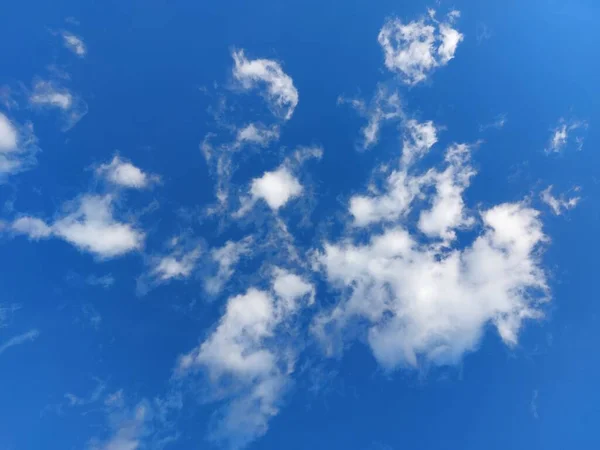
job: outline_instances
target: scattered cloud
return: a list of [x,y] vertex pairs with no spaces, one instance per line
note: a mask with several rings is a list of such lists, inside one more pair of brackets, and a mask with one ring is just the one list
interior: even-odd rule
[[85,280],[88,285],[95,286],[99,286],[105,289],[108,289],[113,286],[115,282],[115,278],[110,274],[100,276],[94,275],[89,275]]
[[557,126],[553,129],[552,134],[546,149],[546,153],[561,153],[565,148],[574,143],[577,150],[581,150],[584,142],[584,137],[581,132],[586,130],[588,125],[586,121],[576,120],[568,120],[561,118]]
[[303,188],[299,181],[291,172],[288,168],[282,165],[274,171],[266,172],[260,177],[252,180],[248,197],[244,197],[241,201],[242,205],[236,215],[241,216],[251,209],[258,200],[264,200],[273,211],[276,211],[283,207],[289,201],[301,195]]
[[82,100],[66,88],[53,81],[44,80],[38,79],[34,84],[28,100],[32,106],[39,108],[58,109],[61,113],[62,119],[64,123],[62,131],[66,131],[73,127],[87,112],[87,104]]
[[64,30],[61,34],[65,47],[71,51],[79,57],[83,58],[87,53],[87,49],[85,44],[82,38]]
[[148,187],[152,184],[160,181],[160,177],[156,175],[146,173],[128,161],[121,158],[118,155],[113,157],[110,163],[100,165],[96,170],[96,174],[100,177],[104,178],[109,182],[117,186],[135,189],[143,189]]
[[458,12],[454,11],[449,14],[445,22],[440,22],[435,19],[435,11],[429,9],[429,16],[406,24],[397,18],[389,19],[380,30],[378,40],[384,52],[385,58],[385,66],[391,71],[400,75],[403,82],[409,85],[415,85],[425,80],[432,70],[445,65],[453,58],[459,43],[463,40],[463,35],[453,28],[453,23],[458,16]]
[[533,391],[531,400],[530,405],[530,410],[532,415],[534,419],[538,419],[539,418],[538,409],[538,401],[539,393],[537,389]]
[[507,115],[505,114],[499,114],[492,122],[482,125],[480,125],[479,130],[481,132],[485,131],[489,129],[502,129],[506,123],[507,121]]
[[234,449],[241,448],[267,431],[269,420],[277,414],[283,396],[289,384],[289,378],[293,370],[295,356],[292,348],[286,343],[283,328],[302,307],[312,301],[314,290],[311,284],[295,274],[282,269],[274,269],[271,289],[267,291],[250,288],[245,293],[228,299],[226,310],[214,332],[202,343],[190,352],[180,357],[176,369],[178,377],[187,377],[191,373],[198,371],[205,373],[211,384],[211,399],[225,402],[216,417],[216,422],[211,433],[211,438]]
[[267,127],[259,123],[250,123],[237,131],[236,144],[239,146],[245,144],[253,144],[262,147],[266,147],[273,141],[277,141],[279,138],[279,127],[275,125]]
[[[552,210],[555,215],[560,215],[567,211],[576,207],[579,202],[581,198],[578,196],[568,198],[564,193],[558,197],[554,197],[551,192],[553,187],[551,184],[545,190],[541,192],[540,196],[543,202],[549,206]],[[577,187],[572,190],[576,191],[580,191],[578,187]]]
[[22,125],[10,120],[6,115],[0,112],[0,183],[9,176],[29,169],[36,164],[36,154],[39,150],[37,144],[37,140],[33,132],[33,126],[29,123]]
[[238,264],[242,257],[251,253],[251,247],[253,240],[251,236],[239,241],[227,241],[222,247],[211,250],[211,259],[219,266],[216,274],[206,278],[204,282],[205,290],[212,295],[216,295],[220,292],[227,281],[231,278],[234,273],[235,267]]
[[367,118],[368,122],[361,130],[363,138],[362,147],[366,149],[378,143],[381,126],[386,122],[402,119],[403,115],[401,104],[400,97],[397,91],[390,92],[385,86],[381,85],[378,88],[375,96],[368,107],[363,101],[355,99],[346,99],[343,97],[338,98],[338,103],[348,103],[362,115]]
[[83,251],[89,252],[101,259],[108,259],[120,256],[141,248],[144,240],[144,233],[138,230],[131,224],[120,222],[114,218],[113,199],[111,195],[100,196],[92,195],[84,195],[68,206],[68,212],[50,225],[36,217],[24,216],[17,219],[12,223],[12,229],[14,233],[26,235],[33,240],[55,237],[62,239]]
[[281,66],[278,62],[267,59],[255,59],[251,60],[247,59],[243,49],[232,53],[234,61],[233,75],[234,79],[238,81],[243,89],[248,90],[252,89],[260,85],[266,85],[266,91],[265,96],[274,112],[285,120],[289,120],[292,116],[295,109],[298,103],[298,92],[294,85],[291,77],[284,72]]
[[25,343],[34,341],[40,334],[38,330],[34,329],[20,335],[15,336],[11,338],[7,341],[1,344],[0,345],[0,355],[10,348],[16,346],[20,345]]

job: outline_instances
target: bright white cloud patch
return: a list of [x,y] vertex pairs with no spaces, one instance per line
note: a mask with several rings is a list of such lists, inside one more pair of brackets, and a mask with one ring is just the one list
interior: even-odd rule
[[246,58],[243,50],[233,52],[232,56],[234,60],[233,77],[241,84],[242,88],[249,90],[261,85],[266,85],[266,96],[273,110],[285,120],[289,120],[292,116],[295,109],[298,103],[298,92],[294,85],[291,77],[285,73],[278,62],[267,59],[256,59],[250,60]]
[[159,177],[155,175],[147,174],[130,162],[122,159],[118,156],[115,156],[110,163],[99,166],[96,170],[97,175],[105,178],[111,183],[123,187],[137,189],[142,189],[147,187],[153,183],[159,181]]
[[[552,191],[553,186],[551,185],[541,192],[540,196],[543,202],[547,204],[552,210],[555,215],[561,215],[566,211],[575,208],[579,202],[581,198],[579,196],[567,197],[564,193],[558,197],[553,196],[551,191]],[[578,191],[579,189],[578,187],[573,190]]]
[[303,187],[287,167],[281,165],[277,170],[269,172],[265,172],[262,177],[252,180],[250,188],[250,197],[242,198],[242,206],[236,215],[243,215],[253,206],[256,201],[260,199],[264,200],[271,209],[276,211],[283,207],[288,201],[299,196],[303,192]]
[[404,23],[398,18],[388,20],[384,25],[379,33],[378,40],[384,52],[386,66],[390,71],[398,73],[406,84],[415,85],[425,80],[430,72],[435,68],[446,65],[454,57],[458,44],[463,40],[463,35],[452,27],[452,23],[458,15],[454,12],[449,15],[447,21],[441,23],[435,20],[433,11],[431,9],[429,17],[407,23]]
[[82,38],[66,31],[62,33],[62,37],[64,42],[65,47],[67,48],[75,54],[80,57],[84,57],[87,53],[87,49],[84,43]]
[[31,239],[37,239],[53,237],[61,238],[83,251],[89,252],[100,258],[105,259],[116,257],[141,248],[144,240],[144,234],[136,229],[133,225],[117,221],[114,217],[112,203],[114,199],[110,196],[101,196],[85,195],[76,202],[77,207],[71,212],[56,220],[51,226],[36,217],[21,217],[13,222],[12,227],[14,232],[26,235]]
[[285,340],[282,328],[306,302],[311,300],[314,290],[311,285],[296,275],[282,269],[275,269],[273,276],[273,289],[266,291],[251,288],[245,293],[228,299],[226,310],[214,332],[201,344],[189,353],[180,357],[176,371],[179,376],[186,376],[191,372],[202,370],[207,376],[212,385],[211,392],[214,399],[230,399],[220,410],[211,437],[231,448],[239,448],[265,433],[270,419],[277,414],[281,399],[288,385],[295,358],[294,351]]
[[35,154],[38,152],[37,141],[33,132],[33,128],[31,124],[20,126],[11,120],[4,114],[0,112],[0,183],[5,177],[28,169],[36,163]]
[[161,281],[166,281],[172,279],[180,279],[189,277],[191,274],[201,253],[199,248],[196,248],[188,252],[180,254],[176,252],[170,255],[159,258],[151,274],[156,277]]
[[584,142],[584,138],[581,132],[588,128],[587,122],[578,120],[572,120],[568,121],[563,118],[561,118],[558,125],[553,130],[550,140],[546,149],[546,153],[559,153],[569,146],[570,144],[574,144],[577,150],[581,150]]

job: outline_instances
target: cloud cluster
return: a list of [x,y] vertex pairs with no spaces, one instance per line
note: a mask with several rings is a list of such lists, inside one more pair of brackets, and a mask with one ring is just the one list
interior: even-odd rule
[[399,74],[403,82],[409,85],[415,85],[425,80],[432,70],[445,65],[453,58],[459,43],[463,40],[463,35],[453,28],[453,23],[458,16],[458,12],[454,11],[448,15],[447,21],[441,23],[435,19],[435,11],[429,10],[429,17],[407,23],[403,23],[399,18],[388,19],[380,31],[378,40],[384,52],[385,60],[385,66],[391,71]]

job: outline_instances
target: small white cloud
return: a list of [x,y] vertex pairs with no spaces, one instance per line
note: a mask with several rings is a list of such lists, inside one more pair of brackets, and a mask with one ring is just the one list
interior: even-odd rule
[[37,144],[37,140],[33,132],[33,128],[31,124],[20,126],[11,120],[4,114],[0,112],[0,183],[8,176],[15,174],[31,168],[36,162],[35,154],[39,151]]
[[86,45],[84,43],[82,38],[71,33],[63,30],[62,35],[65,47],[71,51],[75,54],[80,57],[84,57],[86,55],[87,51]]
[[258,59],[250,60],[245,57],[243,49],[232,53],[234,61],[233,76],[241,85],[241,87],[247,90],[255,88],[258,84],[263,84],[267,86],[266,98],[268,99],[272,109],[285,120],[289,120],[292,116],[295,109],[298,103],[298,92],[294,85],[291,77],[285,73],[278,62],[266,59]]
[[[553,187],[551,184],[545,190],[541,192],[540,196],[543,202],[549,206],[552,210],[555,215],[561,215],[566,211],[575,208],[579,202],[581,198],[577,196],[568,198],[563,194],[558,197],[554,197],[551,192]],[[579,188],[578,188],[573,189],[578,192]]]
[[384,25],[379,33],[378,40],[383,49],[385,57],[385,64],[388,69],[401,75],[402,79],[406,84],[415,85],[424,80],[433,69],[446,65],[454,56],[458,45],[463,39],[463,35],[451,26],[457,16],[453,11],[448,18],[448,22],[438,22],[434,16],[434,11],[430,10],[429,17],[405,24],[398,18],[388,20]]
[[87,104],[66,88],[59,85],[56,82],[44,80],[37,80],[34,85],[29,97],[30,104],[39,108],[47,108],[58,109],[61,113],[62,119],[64,123],[62,131],[66,131],[74,126],[87,112]]
[[188,278],[191,274],[196,265],[197,261],[201,253],[199,247],[192,250],[184,253],[178,252],[159,258],[155,266],[152,270],[152,275],[162,282],[174,279],[181,279]]
[[577,150],[581,150],[583,146],[584,138],[580,132],[586,130],[588,125],[587,122],[578,120],[570,120],[568,121],[563,118],[561,118],[558,125],[553,129],[552,134],[546,149],[546,153],[558,153],[564,150],[569,144],[574,142]]
[[281,166],[277,170],[269,172],[265,172],[262,177],[252,180],[250,191],[250,197],[242,199],[242,206],[237,215],[242,215],[251,208],[258,199],[263,199],[272,210],[277,211],[292,199],[300,196],[303,190],[302,186],[294,175],[285,166]]
[[428,121],[421,123],[413,119],[409,119],[405,125],[405,135],[403,140],[402,163],[405,167],[424,156],[438,141],[436,128],[432,121]]
[[96,170],[97,175],[103,177],[113,184],[123,187],[137,189],[143,189],[160,180],[158,176],[146,173],[128,161],[123,159],[115,155],[111,162],[107,164],[100,165]]
[[236,144],[241,145],[246,143],[253,144],[263,147],[268,146],[271,142],[279,139],[279,126],[266,127],[261,124],[251,123],[238,130],[236,138]]
[[34,329],[20,335],[11,338],[7,341],[0,345],[0,355],[10,348],[25,343],[33,341],[40,335],[39,331]]
[[12,228],[14,232],[26,235],[31,239],[38,239],[56,237],[63,239],[81,250],[89,252],[100,258],[105,259],[116,257],[141,248],[144,240],[144,234],[130,224],[118,222],[113,216],[112,196],[100,196],[86,195],[77,200],[77,208],[73,211],[56,220],[51,226],[41,220],[33,217],[21,217],[13,222]]
[[481,132],[491,128],[495,129],[499,129],[503,128],[507,121],[507,115],[505,114],[500,114],[493,120],[495,121],[482,125],[480,125],[479,130]]
[[36,240],[50,237],[53,229],[40,219],[33,217],[24,216],[17,219],[12,223],[12,228],[15,233],[27,235],[31,239]]

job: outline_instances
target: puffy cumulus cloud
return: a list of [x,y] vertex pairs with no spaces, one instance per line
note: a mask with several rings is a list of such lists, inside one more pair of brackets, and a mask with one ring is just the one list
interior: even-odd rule
[[267,431],[269,420],[277,414],[284,393],[289,384],[294,365],[295,357],[293,349],[285,340],[285,326],[295,314],[313,298],[314,290],[312,285],[297,275],[282,269],[274,269],[271,290],[249,289],[243,294],[232,297],[228,300],[225,312],[213,333],[195,349],[179,358],[176,372],[179,377],[186,377],[192,372],[203,371],[211,384],[210,392],[214,398],[226,402],[219,411],[211,435],[212,439],[225,444],[230,448],[241,448]]
[[16,219],[12,224],[12,229],[15,233],[27,235],[31,239],[38,239],[54,237],[60,238],[73,245],[79,249],[90,253],[102,259],[107,259],[117,257],[141,248],[144,240],[144,233],[138,230],[131,224],[119,222],[114,218],[113,205],[113,197],[109,195],[104,196],[84,195],[75,202],[76,207],[70,206],[71,211],[56,220],[50,225],[38,218],[26,216]]
[[463,40],[463,35],[453,27],[453,23],[458,16],[458,12],[454,11],[449,14],[445,22],[440,22],[435,19],[434,11],[429,9],[429,17],[407,23],[403,23],[400,19],[394,18],[387,21],[379,32],[378,40],[384,52],[386,67],[391,71],[399,74],[407,85],[415,85],[425,80],[430,72],[434,69],[445,65],[453,58],[459,43]]
[[364,101],[356,99],[347,99],[343,97],[338,98],[338,103],[348,103],[362,115],[367,118],[367,124],[361,129],[362,139],[362,147],[367,149],[378,143],[381,128],[384,123],[402,118],[403,114],[400,97],[397,91],[390,92],[385,86],[379,86],[371,104],[367,106]]
[[[555,215],[560,215],[569,210],[575,208],[581,199],[579,196],[567,197],[567,194],[562,194],[556,197],[552,194],[553,185],[549,185],[545,190],[541,192],[540,196],[542,201],[549,206]],[[580,187],[576,187],[572,190],[579,191]]]
[[82,38],[64,30],[61,34],[63,39],[64,46],[79,57],[83,58],[87,53],[87,48]]
[[37,146],[37,140],[34,134],[32,125],[28,124],[21,126],[11,120],[4,114],[0,112],[0,182],[10,175],[15,174],[30,168],[36,163],[35,154],[40,150]]
[[148,187],[152,184],[160,181],[160,177],[156,175],[148,174],[128,161],[123,159],[115,155],[110,163],[100,165],[96,170],[97,175],[104,178],[111,183],[118,186],[135,189],[143,189]]
[[87,113],[87,104],[68,89],[59,85],[55,82],[40,79],[35,82],[29,97],[29,101],[32,106],[42,108],[56,109],[60,111],[63,123],[63,131],[70,129]]
[[583,148],[584,138],[582,131],[586,130],[588,125],[586,121],[571,119],[573,120],[568,120],[561,118],[557,126],[553,130],[548,144],[546,148],[546,153],[559,153],[570,145],[574,144],[577,150],[581,150]]
[[291,118],[298,103],[298,92],[291,77],[284,72],[281,66],[278,62],[267,59],[256,59],[250,60],[246,58],[243,49],[232,53],[234,61],[233,76],[240,84],[242,88],[247,90],[252,89],[259,85],[266,85],[266,92],[265,96],[268,100],[274,112],[287,121]]
[[545,276],[538,259],[538,248],[545,239],[537,212],[521,203],[499,205],[482,212],[483,230],[470,246],[445,250],[422,243],[403,226],[394,225],[371,237],[368,243],[358,246],[349,241],[327,245],[315,258],[324,269],[330,283],[349,293],[332,309],[319,315],[314,321],[313,330],[330,351],[335,351],[345,331],[366,322],[366,336],[374,356],[383,367],[390,370],[402,366],[416,366],[421,362],[449,364],[458,362],[463,354],[476,348],[487,324],[494,324],[505,343],[515,345],[523,320],[540,316],[539,303],[547,291]]
[[277,211],[284,206],[291,200],[301,195],[303,191],[303,187],[298,180],[292,173],[288,167],[283,165],[274,171],[266,172],[260,177],[253,179],[250,186],[249,195],[241,200],[242,205],[236,215],[241,216],[251,209],[258,200],[264,200],[272,211]]
[[251,247],[253,240],[251,236],[239,241],[227,241],[222,247],[216,248],[211,251],[211,258],[213,262],[217,264],[218,268],[216,274],[206,277],[204,284],[205,290],[212,295],[216,295],[222,290],[224,286],[234,273],[235,267],[243,257],[251,253]]
[[270,127],[267,127],[259,123],[251,123],[237,130],[236,143],[239,146],[246,144],[253,144],[262,147],[266,147],[273,141],[277,141],[279,138],[279,127],[275,125]]

